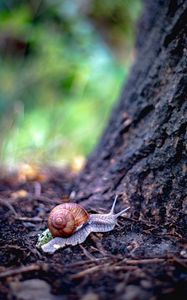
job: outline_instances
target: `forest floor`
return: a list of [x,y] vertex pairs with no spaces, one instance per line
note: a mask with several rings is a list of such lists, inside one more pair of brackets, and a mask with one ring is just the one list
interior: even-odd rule
[[46,255],[36,248],[37,237],[47,226],[47,216],[52,207],[64,201],[69,201],[68,195],[73,191],[74,174],[67,170],[62,172],[51,170],[46,176],[38,173],[30,176],[21,173],[12,175],[2,176],[0,180],[0,299],[21,299],[28,300],[43,299],[47,300],[66,299],[70,300],[75,299],[87,300],[118,299],[128,300],[143,299],[173,299],[177,297],[181,300],[187,298],[187,245],[176,229],[148,224],[142,221],[121,217],[118,225],[112,232],[101,234],[91,234],[83,244],[72,247],[67,247],[58,251],[52,255]]

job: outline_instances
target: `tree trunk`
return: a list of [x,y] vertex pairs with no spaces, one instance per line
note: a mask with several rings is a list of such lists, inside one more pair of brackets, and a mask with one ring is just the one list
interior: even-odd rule
[[120,194],[124,204],[131,207],[131,214],[133,218],[156,224],[164,224],[165,228],[169,228],[183,235],[185,226],[185,202],[187,194],[186,176],[187,172],[186,160],[187,88],[187,1],[157,0],[159,1],[147,1],[144,13],[139,23],[137,37],[137,54],[136,61],[131,71],[130,77],[123,91],[119,102],[113,111],[108,125],[98,145],[89,158],[86,167],[77,181],[77,191],[76,200],[81,201],[87,207],[109,207],[115,194]]

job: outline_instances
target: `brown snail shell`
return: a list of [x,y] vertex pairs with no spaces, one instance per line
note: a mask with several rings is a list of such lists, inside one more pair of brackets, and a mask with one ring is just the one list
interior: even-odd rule
[[78,229],[89,220],[89,215],[85,209],[79,205],[75,203],[66,203],[58,205],[54,208],[53,208],[49,215],[48,222],[48,227],[53,237],[66,237],[70,236]]

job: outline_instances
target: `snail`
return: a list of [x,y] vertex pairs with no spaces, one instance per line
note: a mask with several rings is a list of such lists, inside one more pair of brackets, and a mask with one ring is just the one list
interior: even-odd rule
[[114,214],[115,205],[117,200],[117,196],[116,196],[112,205],[110,212],[105,214],[89,214],[81,205],[74,203],[67,203],[61,204],[53,208],[49,215],[48,222],[48,229],[44,231],[42,235],[40,235],[38,241],[37,246],[42,248],[44,252],[52,254],[57,250],[66,246],[67,245],[75,245],[80,244],[85,241],[88,236],[91,232],[107,232],[113,230],[117,222],[117,218],[127,211],[130,207],[124,209],[118,213]]

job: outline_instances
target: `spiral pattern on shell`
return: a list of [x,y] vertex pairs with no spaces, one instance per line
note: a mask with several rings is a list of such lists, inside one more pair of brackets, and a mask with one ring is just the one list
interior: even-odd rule
[[61,204],[52,209],[52,210],[49,215],[48,222],[48,227],[51,233],[54,237],[66,237],[70,236],[84,224],[89,220],[89,215],[85,209],[79,205],[75,203],[64,203],[66,204]]

